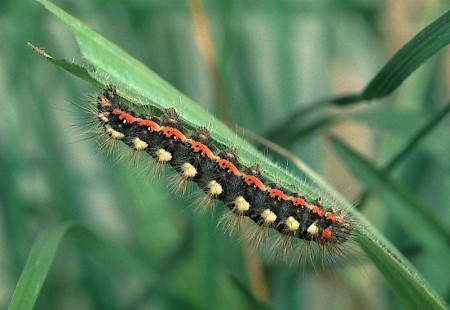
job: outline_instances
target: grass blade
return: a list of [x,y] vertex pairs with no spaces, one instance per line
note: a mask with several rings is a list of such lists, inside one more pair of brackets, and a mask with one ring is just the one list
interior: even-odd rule
[[[238,137],[234,133],[208,113],[174,88],[141,63],[128,55],[121,49],[98,34],[53,4],[45,0],[39,0],[45,7],[58,17],[71,29],[77,40],[84,58],[98,70],[91,73],[92,77],[103,84],[110,83],[116,83],[122,91],[123,96],[141,104],[152,104],[160,108],[174,107],[179,111],[180,115],[187,123],[197,126],[208,124],[213,128],[212,137],[216,142],[228,145],[234,145],[242,149],[240,158],[244,164],[259,163],[269,179],[278,180],[287,188],[293,190],[302,190],[300,181],[268,160],[253,148],[249,143]],[[401,256],[396,249],[380,236],[373,237],[378,234],[368,227],[358,228],[360,242],[362,247],[369,247],[366,251],[373,260],[377,264],[376,260],[382,257],[388,259],[384,263],[393,268],[380,269],[395,291],[403,298],[413,295],[415,305],[431,305],[436,308],[443,308],[443,303],[430,287],[424,283],[413,269]],[[350,208],[350,204],[321,181],[319,177],[306,167],[301,171],[309,176],[344,207]],[[397,289],[396,279],[401,279],[402,289]],[[355,212],[356,217],[364,224],[364,219]],[[273,178],[282,174],[283,178]],[[298,184],[295,188],[292,184]]]
[[[368,187],[379,186],[383,193],[382,198],[388,206],[392,206],[390,210],[392,214],[422,246],[434,254],[439,264],[445,267],[450,259],[449,251],[441,251],[448,247],[449,233],[446,228],[437,218],[433,216],[415,199],[413,195],[392,182],[386,175],[379,171],[366,160],[353,151],[338,139],[332,138],[332,144],[335,150],[355,175],[363,181]],[[423,281],[399,252],[395,255],[391,248],[382,249],[377,247],[384,245],[376,240],[366,239],[366,236],[370,236],[370,232],[366,232],[364,237],[359,239],[361,247],[378,267],[392,287],[407,304],[413,300],[418,304],[431,305],[430,300],[434,300],[436,308],[443,307],[443,302],[437,294],[432,291],[431,287]],[[405,265],[400,268],[399,264]]]
[[329,106],[333,105],[342,107],[358,103],[362,101],[376,99],[384,97],[390,94],[396,89],[418,68],[441,49],[450,43],[450,11],[448,11],[424,29],[408,42],[396,53],[388,61],[372,79],[361,93],[357,94],[350,94],[321,100],[305,107],[300,108],[297,112],[293,112],[288,118],[266,135],[270,139],[274,139],[284,132],[286,127],[309,117],[311,113]]
[[55,59],[44,51],[43,49],[39,48],[28,42],[27,45],[30,48],[45,59],[64,70],[84,80],[89,83],[96,85],[100,87],[101,85],[94,79],[90,76],[89,71],[85,68],[74,63],[66,61],[65,59]]
[[245,165],[251,165],[256,162],[260,163],[268,177],[274,179],[282,173],[286,187],[292,190],[307,190],[293,185],[302,183],[285,171],[280,171],[280,167],[269,160],[254,148],[251,144],[244,140],[200,106],[172,86],[143,64],[129,55],[119,47],[106,39],[52,3],[46,0],[37,0],[69,27],[77,39],[83,58],[95,67],[95,71],[89,72],[92,77],[103,85],[113,83],[117,85],[121,95],[141,105],[152,105],[160,109],[172,107],[176,109],[181,118],[188,124],[196,127],[205,126],[205,124],[214,129],[211,133],[213,139],[219,144],[236,146],[240,149],[239,157]]
[[450,101],[445,107],[436,113],[432,120],[431,120],[422,128],[414,135],[406,147],[389,162],[384,169],[388,173],[394,169],[416,146],[419,142],[427,136],[450,112]]
[[43,284],[47,276],[54,258],[61,242],[69,230],[72,226],[72,224],[63,224],[56,227],[47,229],[39,234],[37,239],[32,248],[15,290],[8,308],[10,310],[20,310],[33,309],[35,303],[37,299]]
[[[450,233],[446,227],[434,216],[428,212],[426,207],[422,205],[414,195],[391,181],[387,175],[376,168],[367,160],[352,150],[345,144],[336,138],[332,138],[331,142],[335,150],[355,175],[366,184],[366,186],[371,188],[377,186],[383,193],[382,198],[386,205],[391,207],[390,209],[392,213],[397,215],[398,220],[404,223],[406,228],[411,235],[415,235],[418,241],[420,240],[424,247],[436,252],[440,252],[442,248],[445,248],[450,240]],[[443,255],[444,262],[450,260],[450,257]],[[416,227],[421,227],[420,231]],[[429,240],[434,240],[434,242],[429,242]]]
[[[392,289],[402,301],[406,308],[411,309],[446,309],[449,307],[445,303],[417,273],[411,265],[405,260],[401,254],[396,251],[390,251],[394,247],[386,240],[371,237],[367,232],[365,235],[358,238],[358,242],[361,247],[378,269],[382,273]],[[385,245],[388,247],[379,247]]]
[[83,226],[70,223],[64,223],[41,232],[33,245],[24,268],[21,275],[8,308],[10,310],[21,309],[33,309],[40,292],[43,284],[50,270],[53,261],[62,242],[71,236],[83,250],[103,265],[108,267],[112,270],[126,270],[138,275],[145,275],[146,280],[156,281],[157,275],[152,271],[158,268],[153,268],[145,258],[141,258],[137,255],[108,243],[101,239],[91,231]]
[[363,100],[369,100],[383,97],[388,95],[403,83],[403,81],[411,75],[414,71],[442,48],[450,43],[450,11],[448,11],[420,32],[406,44],[392,57],[369,83],[363,91],[362,96]]

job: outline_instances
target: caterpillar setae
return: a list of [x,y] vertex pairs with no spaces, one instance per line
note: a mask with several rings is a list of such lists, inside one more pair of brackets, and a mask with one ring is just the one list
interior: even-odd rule
[[95,113],[105,136],[110,140],[121,141],[133,150],[146,153],[161,165],[168,164],[175,170],[181,183],[195,182],[205,194],[201,204],[207,205],[213,200],[220,200],[229,209],[227,218],[231,220],[231,225],[243,218],[248,217],[258,226],[261,236],[266,236],[269,229],[275,229],[285,240],[297,239],[307,243],[314,243],[323,248],[327,246],[338,247],[348,241],[352,235],[352,227],[350,219],[343,212],[323,205],[321,199],[309,200],[304,195],[291,193],[279,185],[267,181],[260,171],[258,165],[248,167],[240,163],[235,148],[221,150],[213,144],[207,129],[203,127],[193,130],[186,129],[180,121],[175,110],[171,108],[164,110],[161,116],[148,116],[134,112],[118,94],[114,85],[109,85],[95,100],[97,105]]

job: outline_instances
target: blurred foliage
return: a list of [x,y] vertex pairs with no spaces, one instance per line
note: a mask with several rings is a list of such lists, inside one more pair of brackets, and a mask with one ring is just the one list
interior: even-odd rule
[[[98,150],[83,111],[78,106],[86,106],[86,95],[99,91],[51,66],[25,47],[28,40],[61,58],[79,60],[76,43],[67,29],[37,3],[21,1],[3,1],[0,5],[0,24],[4,37],[0,50],[0,99],[3,118],[0,133],[0,308],[7,305],[38,233],[73,222],[87,228],[70,230],[62,243],[36,305],[38,309],[76,308],[81,309],[214,308],[221,309],[263,307],[251,290],[267,288],[267,294],[261,294],[274,308],[343,309],[375,309],[398,308],[400,304],[376,269],[365,261],[343,265],[337,270],[307,272],[301,267],[289,265],[278,259],[259,253],[265,280],[259,287],[251,283],[244,244],[236,236],[229,237],[216,227],[220,211],[208,216],[192,213],[191,198],[178,198],[166,189],[167,177],[155,178],[141,171],[143,166],[130,165]],[[273,1],[204,1],[203,5],[216,55],[219,78],[211,71],[200,52],[193,28],[193,6],[185,1],[96,1],[82,2],[62,0],[56,3],[126,50],[195,101],[232,123],[262,135],[268,135],[294,113],[324,98],[332,98],[361,91],[389,58],[413,36],[449,8],[445,1]],[[374,166],[382,166],[407,145],[408,141],[449,102],[448,89],[450,72],[449,51],[444,49],[431,59],[386,100],[342,108],[328,108],[316,111],[284,130],[288,138],[279,141],[353,201],[363,187],[349,175],[333,154],[326,137],[330,132],[339,136],[370,159]],[[391,172],[391,176],[424,204],[431,216],[439,218],[448,231],[450,217],[449,120],[445,120],[416,145]],[[436,252],[424,247],[399,218],[392,215],[393,206],[376,187],[364,205],[364,214],[409,260],[441,296],[450,301],[450,280],[435,259]],[[444,245],[439,249],[448,256],[449,248]]]

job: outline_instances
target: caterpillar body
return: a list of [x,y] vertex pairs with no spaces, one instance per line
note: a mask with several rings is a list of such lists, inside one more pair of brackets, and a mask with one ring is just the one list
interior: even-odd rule
[[148,116],[134,112],[116,92],[116,86],[110,84],[96,99],[96,116],[104,133],[109,139],[121,141],[135,151],[148,153],[158,164],[168,164],[176,171],[182,184],[188,181],[196,183],[206,195],[201,203],[207,204],[214,200],[220,200],[229,210],[229,214],[238,219],[248,217],[265,233],[271,228],[279,232],[283,238],[294,239],[301,239],[307,243],[312,242],[322,247],[329,245],[336,247],[348,241],[352,234],[352,223],[343,212],[324,206],[320,199],[310,200],[300,194],[291,193],[277,184],[268,182],[260,171],[258,165],[248,167],[240,163],[235,148],[222,150],[214,145],[206,128],[202,127],[195,130],[187,130],[180,121],[175,110],[171,108],[165,110],[161,116]]

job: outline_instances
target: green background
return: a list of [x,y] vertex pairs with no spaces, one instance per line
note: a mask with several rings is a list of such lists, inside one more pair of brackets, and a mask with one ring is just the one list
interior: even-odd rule
[[[70,221],[82,225],[64,240],[37,302],[37,309],[58,309],[75,307],[79,309],[236,308],[261,306],[251,297],[250,272],[237,236],[230,237],[216,227],[222,206],[217,206],[215,214],[195,214],[191,197],[178,198],[167,189],[170,177],[154,178],[129,160],[117,162],[117,158],[127,153],[125,149],[111,155],[99,150],[89,130],[89,120],[79,106],[88,106],[87,96],[99,90],[51,66],[25,46],[28,40],[54,56],[80,62],[78,48],[70,32],[37,2],[9,2],[0,4],[0,27],[2,31],[0,82],[0,102],[3,114],[0,131],[0,254],[0,307],[8,304],[36,236],[45,229]],[[257,3],[234,1],[204,1],[204,6],[216,54],[223,93],[218,93],[214,83],[215,75],[206,68],[195,38],[190,7],[186,1],[92,1],[82,4],[75,1],[58,1],[59,5],[143,62],[181,91],[210,111],[238,126],[266,137],[293,113],[319,99],[359,92],[394,53],[424,27],[444,12],[445,2],[437,2],[315,1],[261,1]],[[335,155],[327,137],[331,133],[340,137],[380,167],[395,154],[425,125],[448,100],[449,54],[445,49],[421,68],[388,99],[360,104],[350,108],[327,108],[290,123],[274,139],[312,167],[352,202],[365,186],[354,179]],[[333,270],[306,271],[303,267],[289,265],[263,251],[255,256],[261,261],[270,305],[276,308],[358,308],[381,309],[399,307],[399,301],[370,261],[364,258],[350,259]],[[449,121],[445,120],[408,155],[393,173],[393,178],[426,205],[428,211],[449,227]],[[410,235],[411,228],[391,216],[395,205],[386,203],[381,190],[365,206],[363,213],[410,261],[438,293],[448,300],[450,281],[435,256]],[[227,108],[228,114],[217,108],[218,97]],[[448,254],[448,246],[440,249]]]

